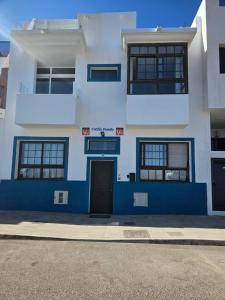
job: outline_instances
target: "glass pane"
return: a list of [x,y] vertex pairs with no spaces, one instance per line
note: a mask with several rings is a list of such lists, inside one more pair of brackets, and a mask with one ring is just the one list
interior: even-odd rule
[[37,74],[42,74],[43,75],[50,74],[50,68],[37,68]]
[[142,47],[144,46],[140,47],[140,54],[148,54],[148,47]]
[[36,94],[49,94],[49,79],[47,78],[37,78],[36,83]]
[[155,83],[141,83],[135,82],[137,83],[131,83],[130,86],[130,94],[135,94],[139,95],[146,94],[156,94],[157,92],[157,84]]
[[44,164],[55,165],[63,165],[64,161],[64,144],[59,143],[61,144],[53,143],[52,144],[46,143],[48,144],[44,144],[43,161]]
[[115,141],[89,141],[89,150],[92,151],[116,151],[117,146],[117,142]]
[[187,171],[183,170],[166,170],[165,173],[165,180],[170,181],[187,181]]
[[41,150],[42,144],[24,143],[21,144],[22,149],[21,154],[21,164],[28,164],[32,165],[37,164],[41,164]]
[[159,86],[159,93],[162,94],[184,94],[186,92],[185,89],[185,84],[183,83],[169,82],[171,83],[160,83]]
[[181,143],[174,143],[168,145],[168,153],[169,151],[168,158],[168,164],[170,168],[187,168],[188,160],[188,149],[187,144]]
[[156,54],[156,47],[152,46],[150,47],[148,47],[148,53],[151,54]]
[[180,78],[184,78],[184,61],[183,57],[161,57],[160,59],[159,57],[158,64],[159,78],[162,79],[169,79]]
[[148,180],[148,170],[141,170],[140,173],[140,179],[143,180]]
[[75,74],[75,68],[53,68],[52,70],[52,74],[63,74],[67,75],[68,73],[68,75],[73,74]]
[[91,77],[90,79],[94,81],[114,81],[118,80],[118,69],[108,69],[102,70],[95,69],[91,70]]
[[133,54],[139,54],[139,47],[136,46],[132,46],[130,49],[130,53]]
[[51,94],[73,94],[73,84],[75,80],[74,78],[53,78],[51,84]]
[[10,49],[10,42],[6,41],[0,41],[0,57],[7,57],[9,55]]
[[170,181],[179,181],[179,170],[166,170],[165,173],[165,180]]
[[149,170],[149,180],[156,180],[156,170]]
[[161,54],[166,54],[166,47],[164,46],[162,46],[158,48],[158,53]]
[[156,59],[154,58],[138,58],[137,73],[137,80],[143,80],[156,79],[157,77]]
[[225,74],[225,47],[220,47],[219,53],[220,59],[220,72],[221,74]]
[[161,170],[156,170],[156,180],[161,180],[159,181],[163,180],[163,171]]
[[185,47],[183,46],[175,46],[175,53],[178,54],[183,54],[185,49]]
[[62,168],[44,168],[43,171],[43,178],[46,179],[63,179],[64,177],[64,169]]
[[143,153],[142,152],[143,158],[143,165],[146,166],[154,166],[154,167],[158,166],[158,167],[167,165],[167,148],[165,144],[144,144],[145,149]]
[[180,170],[180,181],[187,181],[188,177],[186,176],[188,175],[187,171],[183,170]]
[[27,179],[38,179],[40,178],[41,170],[38,168],[21,168],[19,172],[20,178]]

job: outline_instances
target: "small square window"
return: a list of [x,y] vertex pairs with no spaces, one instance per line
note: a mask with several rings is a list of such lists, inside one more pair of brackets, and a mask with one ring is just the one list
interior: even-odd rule
[[99,138],[95,137],[89,138],[88,136],[85,140],[85,154],[120,154],[120,138],[116,137],[106,138]]
[[115,65],[111,64],[113,65],[88,65],[87,70],[88,74],[87,79],[88,81],[101,82],[107,82],[120,81],[121,79],[121,65]]
[[221,6],[225,6],[225,0],[219,0],[219,5]]

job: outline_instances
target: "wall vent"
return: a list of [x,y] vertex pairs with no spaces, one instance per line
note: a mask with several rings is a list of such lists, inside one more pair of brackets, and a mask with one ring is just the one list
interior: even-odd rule
[[55,191],[54,194],[54,204],[59,205],[67,205],[68,203],[68,191]]

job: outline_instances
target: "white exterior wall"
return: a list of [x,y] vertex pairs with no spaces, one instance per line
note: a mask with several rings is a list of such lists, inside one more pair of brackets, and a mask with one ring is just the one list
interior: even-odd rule
[[[118,177],[123,181],[127,181],[127,173],[136,172],[136,137],[195,138],[195,144],[196,182],[207,182],[208,194],[208,212],[212,214],[210,150],[210,114],[205,108],[205,97],[206,85],[204,85],[204,66],[205,44],[202,38],[205,30],[204,21],[197,17],[194,23],[197,27],[197,33],[188,48],[189,90],[188,103],[187,101],[189,115],[184,117],[189,121],[183,127],[168,127],[157,124],[153,126],[127,126],[126,121],[127,87],[127,54],[122,50],[121,39],[121,30],[136,28],[135,14],[131,13],[111,14],[81,15],[79,19],[83,30],[87,45],[86,51],[76,57],[76,86],[79,92],[79,97],[77,101],[77,107],[79,127],[41,126],[19,126],[15,124],[16,102],[17,90],[20,82],[24,82],[30,89],[34,89],[34,83],[36,68],[36,62],[34,58],[20,49],[12,43],[10,66],[6,116],[3,124],[0,128],[2,132],[0,136],[0,144],[4,145],[1,156],[5,159],[0,163],[0,179],[10,179],[11,175],[13,143],[14,136],[29,136],[70,137],[69,150],[68,180],[86,180],[86,165],[87,157],[84,153],[84,138],[81,134],[81,127],[121,127],[125,128],[125,133],[121,140],[121,152],[118,158]],[[87,82],[87,64],[122,64],[121,82]],[[174,120],[179,113],[174,106]],[[156,101],[152,109],[158,111],[158,105]]]

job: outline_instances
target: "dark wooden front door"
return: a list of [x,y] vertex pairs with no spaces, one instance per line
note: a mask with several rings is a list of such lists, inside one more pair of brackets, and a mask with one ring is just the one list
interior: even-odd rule
[[213,206],[213,210],[220,211],[225,211],[225,159],[212,159],[212,186]]
[[91,161],[91,181],[90,204],[90,214],[112,214],[113,202],[113,161]]

